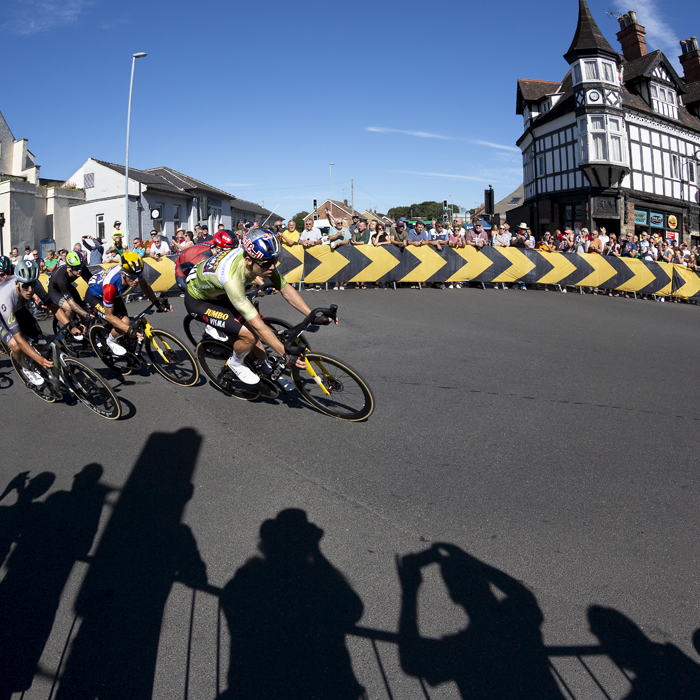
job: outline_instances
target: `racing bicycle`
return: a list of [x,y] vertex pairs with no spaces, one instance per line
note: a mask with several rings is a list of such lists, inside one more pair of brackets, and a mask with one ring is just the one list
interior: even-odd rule
[[[290,327],[285,321],[285,327],[276,328],[268,323],[283,344],[287,354],[302,358],[305,368],[291,367],[291,375],[295,386],[305,400],[324,414],[346,421],[359,421],[367,419],[374,410],[374,398],[370,387],[358,372],[340,360],[324,353],[311,352],[305,340],[305,332],[317,332],[324,316],[334,321],[337,313],[337,305],[332,305],[329,309],[315,308],[298,326]],[[225,393],[243,400],[254,400],[262,396],[274,399],[280,391],[275,379],[284,368],[284,360],[268,350],[268,356],[275,363],[275,370],[269,377],[259,373],[260,382],[254,385],[245,384],[238,379],[226,364],[237,336],[233,336],[224,342],[207,337],[200,341],[196,348],[197,359],[206,375],[215,386]],[[249,354],[246,358],[246,364],[257,373]]]
[[13,365],[17,373],[27,387],[42,400],[51,403],[63,399],[66,392],[73,396],[95,413],[106,419],[115,420],[121,416],[121,403],[106,382],[92,369],[75,358],[68,356],[65,351],[64,338],[68,330],[64,328],[55,335],[41,338],[33,345],[36,351],[44,357],[53,361],[53,368],[47,370],[29,359],[32,370],[38,372],[44,381],[40,386],[36,386],[25,374],[22,367],[10,356]]
[[105,365],[117,373],[124,376],[141,367],[145,363],[142,351],[145,348],[148,359],[157,372],[170,381],[181,386],[193,386],[199,378],[199,369],[193,355],[183,342],[171,333],[153,328],[144,316],[155,313],[152,307],[156,304],[152,303],[130,321],[131,329],[119,340],[128,352],[120,356],[113,353],[107,342],[112,327],[101,312],[97,309],[101,323],[91,324],[88,333],[89,341],[95,353]]

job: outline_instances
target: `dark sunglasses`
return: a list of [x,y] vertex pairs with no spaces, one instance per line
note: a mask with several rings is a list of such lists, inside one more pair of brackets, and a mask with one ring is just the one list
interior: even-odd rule
[[34,283],[20,283],[20,286],[22,290],[27,291],[33,289],[34,285]]
[[256,260],[257,265],[261,267],[263,269],[268,269],[270,268],[277,263],[277,259],[272,259],[274,260],[258,261]]
[[142,277],[142,273],[137,274],[133,274],[125,273],[128,278],[132,280],[140,280]]

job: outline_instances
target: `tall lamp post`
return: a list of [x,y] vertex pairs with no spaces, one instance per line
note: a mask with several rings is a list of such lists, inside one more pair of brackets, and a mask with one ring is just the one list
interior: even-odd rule
[[329,163],[329,181],[330,197],[331,202],[332,200],[332,166],[336,164],[334,163]]
[[130,85],[129,91],[128,110],[127,122],[126,141],[125,179],[125,222],[124,220],[126,244],[130,246],[131,242],[129,234],[129,212],[128,199],[129,177],[129,150],[130,122],[132,95],[135,64],[135,59],[148,56],[143,52],[132,54],[132,63]]

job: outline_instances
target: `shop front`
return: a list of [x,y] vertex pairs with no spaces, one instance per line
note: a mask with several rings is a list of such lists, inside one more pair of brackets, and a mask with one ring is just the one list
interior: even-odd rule
[[683,222],[683,215],[678,212],[665,211],[661,208],[650,208],[639,206],[635,206],[634,211],[634,229],[636,234],[640,236],[642,232],[647,232],[652,236],[657,234],[671,244],[679,244],[682,242]]

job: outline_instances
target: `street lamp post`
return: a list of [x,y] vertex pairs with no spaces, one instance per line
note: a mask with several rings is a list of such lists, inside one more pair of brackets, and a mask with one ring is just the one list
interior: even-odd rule
[[329,181],[330,199],[332,202],[332,166],[336,164],[334,163],[329,163]]
[[131,244],[129,233],[129,217],[128,196],[129,182],[128,178],[129,170],[129,150],[130,122],[132,95],[135,64],[135,59],[148,56],[143,52],[132,54],[132,63],[130,84],[129,93],[127,122],[126,143],[125,178],[125,214],[124,229],[126,241],[126,246]]

